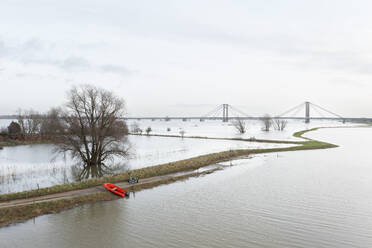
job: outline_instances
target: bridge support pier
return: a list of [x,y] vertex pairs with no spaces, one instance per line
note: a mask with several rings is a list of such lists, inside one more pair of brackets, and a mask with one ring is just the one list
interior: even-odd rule
[[229,105],[227,104],[223,104],[223,122],[228,122],[229,118],[229,112],[228,114],[229,110]]
[[305,102],[305,123],[310,123],[310,102]]

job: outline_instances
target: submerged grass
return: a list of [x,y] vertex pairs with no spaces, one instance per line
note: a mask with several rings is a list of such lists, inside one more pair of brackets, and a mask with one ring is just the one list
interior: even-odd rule
[[[318,149],[323,149],[337,147],[336,145],[310,139],[301,136],[307,132],[313,131],[318,129],[311,129],[298,132],[294,134],[295,137],[302,138],[307,141],[272,141],[270,143],[297,144],[297,146],[286,147],[282,148],[254,149],[238,149],[204,155],[178,161],[137,169],[130,171],[130,176],[136,176],[140,178],[147,178],[181,172],[194,170],[213,164],[232,159],[232,158],[254,154],[292,151]],[[129,177],[128,172],[100,178],[94,178],[78,182],[74,182],[66,184],[57,185],[45,188],[8,194],[0,195],[0,202],[1,202],[19,199],[23,199],[70,191],[88,188],[97,186],[107,182],[116,183],[126,181]],[[220,139],[218,138],[207,138],[210,139]],[[242,139],[233,139],[236,140],[244,140]],[[173,136],[177,138],[181,136]]]

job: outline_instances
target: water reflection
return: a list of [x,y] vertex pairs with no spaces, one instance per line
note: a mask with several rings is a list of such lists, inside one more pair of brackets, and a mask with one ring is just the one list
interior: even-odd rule
[[119,163],[108,166],[106,164],[94,165],[90,165],[90,166],[79,163],[72,166],[71,167],[71,172],[72,176],[75,181],[80,181],[85,180],[91,178],[97,178],[119,173],[124,171],[128,169],[128,165],[123,163]]

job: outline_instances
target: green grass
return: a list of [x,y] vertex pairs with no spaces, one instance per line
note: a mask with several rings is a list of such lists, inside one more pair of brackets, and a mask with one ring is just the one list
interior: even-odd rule
[[[302,138],[306,140],[297,142],[291,141],[271,141],[271,143],[294,144],[298,144],[296,146],[281,148],[255,149],[242,149],[226,151],[204,155],[178,161],[143,168],[130,171],[131,176],[136,176],[140,178],[146,178],[170,174],[178,172],[189,171],[195,170],[206,166],[235,158],[241,156],[264,153],[281,152],[318,149],[334,148],[336,145],[310,139],[302,136],[304,134],[318,129],[311,129],[298,132],[294,134],[295,137]],[[79,182],[57,185],[45,188],[8,194],[0,195],[0,202],[8,201],[18,199],[23,199],[52,194],[88,188],[100,185],[106,182],[110,182],[113,183],[126,181],[129,176],[127,172],[100,178],[93,178]],[[243,139],[233,139],[236,140],[245,140]],[[215,138],[207,138],[210,139],[217,139]]]
[[303,136],[304,134],[309,132],[318,130],[320,128],[313,128],[311,129],[304,130],[294,133],[293,135],[294,137],[301,138],[307,140],[311,140],[310,138],[304,137]]

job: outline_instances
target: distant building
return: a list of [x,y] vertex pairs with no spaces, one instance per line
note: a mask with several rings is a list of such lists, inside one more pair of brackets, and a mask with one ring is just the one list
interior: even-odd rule
[[8,134],[10,138],[16,138],[21,135],[21,126],[16,122],[12,121],[10,125],[8,127]]

